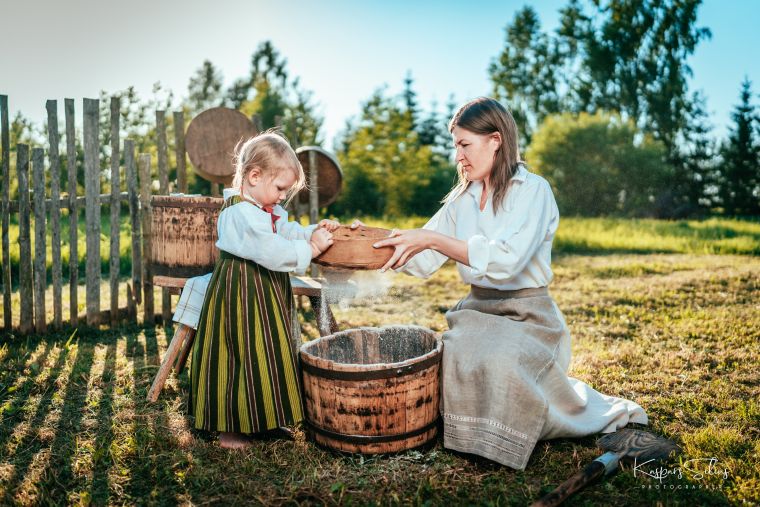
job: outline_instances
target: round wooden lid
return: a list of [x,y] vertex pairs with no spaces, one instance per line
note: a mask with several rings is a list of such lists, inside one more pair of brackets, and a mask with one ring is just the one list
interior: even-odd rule
[[[310,185],[310,179],[309,156],[310,152],[315,152],[317,161],[317,181],[319,206],[324,207],[335,202],[341,191],[343,174],[338,161],[333,155],[321,148],[316,146],[299,147],[296,151],[298,158],[302,165],[306,176],[307,185]],[[308,186],[297,195],[298,201],[304,204],[309,204],[309,193]]]
[[224,107],[217,107],[203,111],[194,118],[188,126],[185,140],[187,152],[197,174],[209,181],[217,183],[230,184],[234,175],[233,155],[235,146],[240,140],[249,138],[257,134],[257,130],[253,123],[242,112]]

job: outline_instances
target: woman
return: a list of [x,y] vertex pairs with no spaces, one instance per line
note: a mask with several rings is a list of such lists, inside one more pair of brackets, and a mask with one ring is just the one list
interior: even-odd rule
[[395,246],[395,253],[382,269],[394,268],[418,277],[429,278],[448,258],[455,259],[462,281],[471,285],[471,292],[446,314],[450,330],[444,333],[442,413],[444,422],[444,446],[454,450],[477,454],[517,469],[525,468],[537,440],[616,431],[630,422],[647,424],[647,415],[637,403],[601,394],[583,382],[567,377],[571,354],[569,329],[547,289],[553,277],[550,265],[552,243],[560,218],[552,190],[545,179],[527,170],[519,155],[516,126],[513,117],[501,104],[490,98],[478,98],[461,107],[448,125],[456,147],[459,181],[444,200],[444,205],[422,229],[397,231],[374,246]]

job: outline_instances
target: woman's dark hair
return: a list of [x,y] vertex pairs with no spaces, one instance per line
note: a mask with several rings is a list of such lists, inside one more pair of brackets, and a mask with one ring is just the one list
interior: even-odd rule
[[[494,99],[486,97],[480,97],[469,102],[460,107],[451,119],[448,128],[451,133],[456,126],[479,135],[490,135],[498,132],[501,137],[501,145],[496,151],[490,179],[492,193],[493,213],[497,211],[498,207],[503,205],[510,181],[516,172],[521,161],[519,152],[516,123],[512,115],[507,108]],[[458,175],[458,181],[442,202],[448,202],[453,200],[464,192],[468,187],[470,183],[466,178],[463,169],[460,165],[457,169]]]

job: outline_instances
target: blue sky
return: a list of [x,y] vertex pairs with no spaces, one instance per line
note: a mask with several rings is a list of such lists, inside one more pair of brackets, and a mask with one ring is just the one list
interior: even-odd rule
[[[0,61],[0,93],[9,95],[11,115],[20,110],[40,126],[45,118],[45,99],[58,99],[62,116],[62,98],[75,98],[80,111],[82,97],[97,97],[100,90],[116,91],[134,85],[144,98],[157,80],[180,96],[185,96],[189,77],[207,58],[220,68],[226,84],[248,72],[250,56],[261,41],[270,40],[287,60],[290,76],[299,76],[303,87],[312,91],[325,119],[326,146],[331,149],[334,136],[376,88],[387,85],[389,94],[399,92],[407,72],[411,71],[421,107],[428,109],[435,100],[441,112],[451,94],[458,103],[490,92],[487,68],[504,46],[504,28],[520,7],[530,3],[538,12],[544,29],[555,29],[559,10],[567,0],[454,2],[446,0],[322,1],[294,0],[284,3],[254,0],[180,1],[133,0],[129,2],[78,0],[0,0],[0,37],[3,49]],[[711,28],[713,39],[701,43],[689,62],[693,69],[692,90],[703,89],[717,136],[726,136],[731,108],[737,103],[741,79],[748,75],[757,94],[760,90],[760,59],[752,53],[760,46],[760,0],[705,0],[699,12],[699,25]]]

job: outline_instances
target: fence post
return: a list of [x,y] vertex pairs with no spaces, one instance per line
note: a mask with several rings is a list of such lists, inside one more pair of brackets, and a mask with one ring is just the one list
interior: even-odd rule
[[42,148],[32,148],[33,193],[35,229],[34,283],[34,316],[36,333],[46,333],[45,291],[46,287],[46,228],[45,193],[44,152]]
[[87,325],[94,326],[100,324],[100,293],[101,271],[100,240],[101,229],[100,224],[100,170],[98,141],[99,137],[99,99],[83,99],[83,125],[84,147],[85,180],[86,252],[86,317]]
[[65,99],[64,104],[66,128],[66,146],[68,181],[69,215],[69,276],[70,308],[70,324],[75,328],[78,324],[78,223],[77,186],[77,174],[75,128],[75,106],[74,99]]
[[177,170],[177,183],[178,191],[185,194],[188,192],[188,188],[186,170],[186,160],[184,116],[183,111],[175,111],[173,114],[174,121],[175,147]]
[[[319,207],[318,194],[318,179],[317,154],[315,150],[310,150],[308,159],[309,163],[309,223],[313,224],[318,222]],[[312,264],[311,269],[311,276],[315,278],[318,274],[316,265]]]
[[10,172],[9,124],[7,95],[0,95],[0,141],[2,161],[2,206],[1,210],[2,234],[2,263],[0,267],[3,284],[3,303],[4,329],[10,331],[12,327],[11,284],[9,229],[9,218],[10,210],[9,204]]
[[54,327],[59,329],[62,325],[62,278],[60,224],[60,166],[58,121],[56,100],[48,100],[46,104],[48,123],[50,176],[51,206],[50,213],[51,235],[52,270],[53,294]]
[[20,324],[19,328],[21,333],[28,334],[33,330],[33,293],[32,260],[30,232],[30,211],[28,170],[29,172],[29,146],[24,144],[16,144],[16,171],[18,179],[19,223],[19,260]]
[[119,306],[119,289],[118,282],[120,266],[119,252],[120,248],[120,212],[121,208],[120,189],[120,173],[119,168],[120,162],[119,139],[120,101],[119,97],[111,97],[110,105],[111,163],[111,192],[110,215],[110,308],[111,312],[110,317],[111,325],[115,327],[118,322]]
[[[157,138],[158,160],[159,192],[163,195],[168,195],[169,191],[168,178],[168,153],[165,115],[165,111],[156,110],[156,117]],[[162,317],[163,325],[168,326],[171,322],[171,295],[168,289],[162,287]]]
[[[142,285],[141,281],[142,261],[140,235],[138,188],[135,160],[135,149],[133,140],[128,139],[124,141],[124,156],[126,175],[126,181],[128,189],[131,230],[132,279],[133,293],[135,303],[140,304],[142,301]],[[131,318],[136,319],[136,306],[130,301],[132,312]]]
[[150,248],[151,250],[151,217],[150,194],[151,178],[150,180],[151,168],[151,160],[149,154],[140,154],[139,162],[140,170],[141,207],[142,223],[143,267],[143,289],[144,293],[143,300],[143,321],[144,325],[155,325],[154,310],[154,300]]

